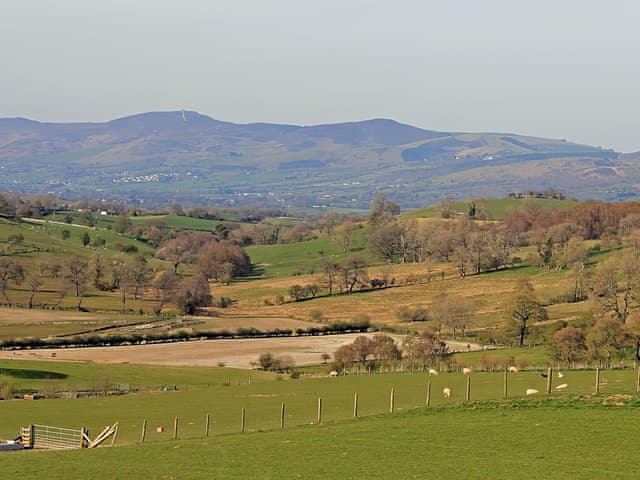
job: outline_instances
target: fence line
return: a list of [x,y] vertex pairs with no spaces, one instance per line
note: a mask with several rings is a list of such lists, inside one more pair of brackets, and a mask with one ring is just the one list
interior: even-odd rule
[[[624,392],[639,392],[640,370],[625,373],[617,369],[605,370],[598,368],[594,371],[584,371],[573,377],[568,371],[558,372],[549,367],[545,372],[531,373],[518,377],[518,372],[505,370],[500,374],[480,374],[476,372],[428,377],[424,375],[414,374],[419,383],[398,380],[400,385],[378,383],[374,389],[367,391],[362,381],[358,391],[353,392],[351,418],[356,419],[385,412],[394,413],[401,410],[449,405],[452,400],[458,403],[505,398],[524,398],[524,387],[529,385],[540,389],[542,394],[559,393],[567,389],[566,380],[572,385],[571,394],[589,393],[599,395],[603,390],[608,395]],[[264,410],[268,403],[257,402],[253,413],[250,405],[241,406],[239,432],[284,429],[293,426],[311,423],[320,425],[326,422],[324,410],[328,407],[331,421],[343,420],[349,417],[349,398],[338,391],[329,397],[329,404],[325,403],[327,397],[317,397],[305,407],[305,403],[295,402],[293,408],[284,402],[275,404],[271,414]],[[23,438],[27,438],[35,448],[52,448],[63,449],[80,448],[83,443],[83,430],[34,425],[30,431],[23,429]],[[212,422],[218,414],[204,413],[179,412],[173,419],[173,431],[169,429],[163,440],[207,437],[213,434]],[[160,441],[158,434],[164,431],[163,425],[149,429],[149,418],[144,418],[133,431],[128,430],[125,443]],[[224,424],[215,427],[215,433],[238,432],[238,426],[229,426],[225,419]],[[514,383],[523,394],[513,394]],[[112,440],[112,446],[117,441],[114,433]],[[557,376],[559,380],[556,387],[553,380]],[[434,396],[441,399],[434,402]],[[249,418],[251,427],[246,423]]]

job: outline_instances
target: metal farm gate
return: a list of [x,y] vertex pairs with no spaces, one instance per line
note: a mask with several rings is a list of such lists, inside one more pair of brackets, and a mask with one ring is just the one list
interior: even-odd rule
[[22,429],[22,433],[23,443],[30,448],[45,449],[54,449],[58,450],[83,448],[86,444],[86,435],[84,429],[73,429],[51,426],[34,424]]
[[87,428],[74,429],[36,424],[21,428],[22,443],[26,448],[41,449],[52,449],[59,450],[89,448],[95,448],[101,445],[107,438],[111,437],[113,447],[118,431],[118,422],[105,428],[93,441],[89,437]]

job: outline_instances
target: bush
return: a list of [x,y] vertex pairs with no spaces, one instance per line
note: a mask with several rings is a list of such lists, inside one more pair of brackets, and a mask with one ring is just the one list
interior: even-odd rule
[[8,242],[13,243],[19,243],[23,241],[24,240],[24,236],[20,233],[15,234],[14,232],[14,234],[10,234],[8,237]]
[[1,399],[8,400],[14,397],[15,391],[14,385],[12,383],[2,381],[4,382],[0,382],[0,397]]
[[404,323],[413,322],[423,322],[429,320],[428,313],[425,308],[417,307],[414,309],[404,306],[397,310],[396,315],[399,321]]
[[212,306],[220,308],[226,308],[231,306],[234,304],[234,300],[228,297],[219,297],[219,298],[213,300]]
[[321,309],[312,309],[309,314],[310,318],[313,322],[320,323],[322,323],[324,319],[323,313]]
[[138,250],[137,246],[133,245],[120,243],[121,242],[116,242],[114,245],[115,248],[124,253],[136,253],[139,251]]

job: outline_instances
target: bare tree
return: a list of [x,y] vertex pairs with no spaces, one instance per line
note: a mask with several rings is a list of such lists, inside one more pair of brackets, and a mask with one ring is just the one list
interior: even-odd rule
[[370,225],[383,226],[390,222],[400,213],[400,209],[399,205],[392,201],[388,200],[383,193],[378,193],[371,203],[371,210],[369,220]]
[[72,284],[75,291],[75,296],[79,298],[78,308],[80,308],[81,297],[83,294],[88,281],[88,264],[76,258],[75,258],[68,261],[66,265],[66,271],[65,278]]
[[40,287],[42,286],[42,283],[37,277],[33,276],[29,278],[30,295],[28,303],[28,308],[31,309],[33,308],[33,301],[36,294],[40,291]]
[[536,298],[533,286],[528,280],[520,280],[517,285],[515,294],[512,300],[509,314],[511,319],[517,328],[519,340],[519,347],[523,346],[530,322],[546,320],[548,318],[546,309],[540,304]]
[[368,283],[367,264],[363,257],[358,255],[354,255],[346,258],[340,263],[340,270],[342,278],[342,282],[345,289],[350,293],[352,293],[354,288],[357,284],[364,284]]
[[336,262],[328,258],[323,258],[321,266],[324,276],[324,282],[327,286],[329,292],[329,296],[333,294],[333,288],[336,282],[339,270],[339,264]]
[[211,306],[213,300],[208,282],[204,275],[197,275],[183,280],[176,293],[176,304],[182,314],[192,315],[197,313],[201,307]]
[[157,302],[154,308],[154,313],[159,316],[165,306],[175,294],[179,280],[174,271],[159,271],[152,283],[153,288],[157,291]]
[[612,257],[599,263],[589,281],[589,286],[596,299],[600,304],[603,311],[612,312],[619,321],[626,322],[632,303],[640,292],[640,261],[636,252],[632,251],[620,258]]
[[334,234],[335,234],[335,238],[338,243],[342,248],[345,253],[347,252],[353,243],[354,239],[354,235],[357,227],[352,221],[347,221],[335,229]]
[[25,280],[25,274],[22,266],[18,264],[11,259],[6,257],[0,257],[0,289],[7,302],[8,306],[12,306],[11,300],[8,293],[11,283],[15,286],[19,285]]
[[170,262],[173,267],[174,273],[177,274],[178,268],[181,264],[188,263],[191,252],[189,243],[185,237],[179,237],[166,241],[156,253],[156,257]]

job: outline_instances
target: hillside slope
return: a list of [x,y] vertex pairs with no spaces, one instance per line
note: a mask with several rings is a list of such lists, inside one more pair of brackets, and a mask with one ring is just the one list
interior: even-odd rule
[[302,207],[365,208],[376,191],[384,191],[405,207],[415,207],[432,202],[445,194],[457,194],[462,198],[503,194],[511,191],[556,189],[581,198],[621,198],[635,195],[636,171],[617,162],[619,155],[614,151],[567,142],[508,134],[440,132],[422,129],[385,119],[312,126],[281,125],[264,123],[238,124],[221,121],[190,111],[144,113],[101,123],[42,123],[20,118],[0,119],[0,190],[17,190],[29,193],[51,192],[63,197],[76,198],[102,196],[144,202],[148,205],[166,204],[176,201],[195,204],[209,202],[230,205],[257,203]]

